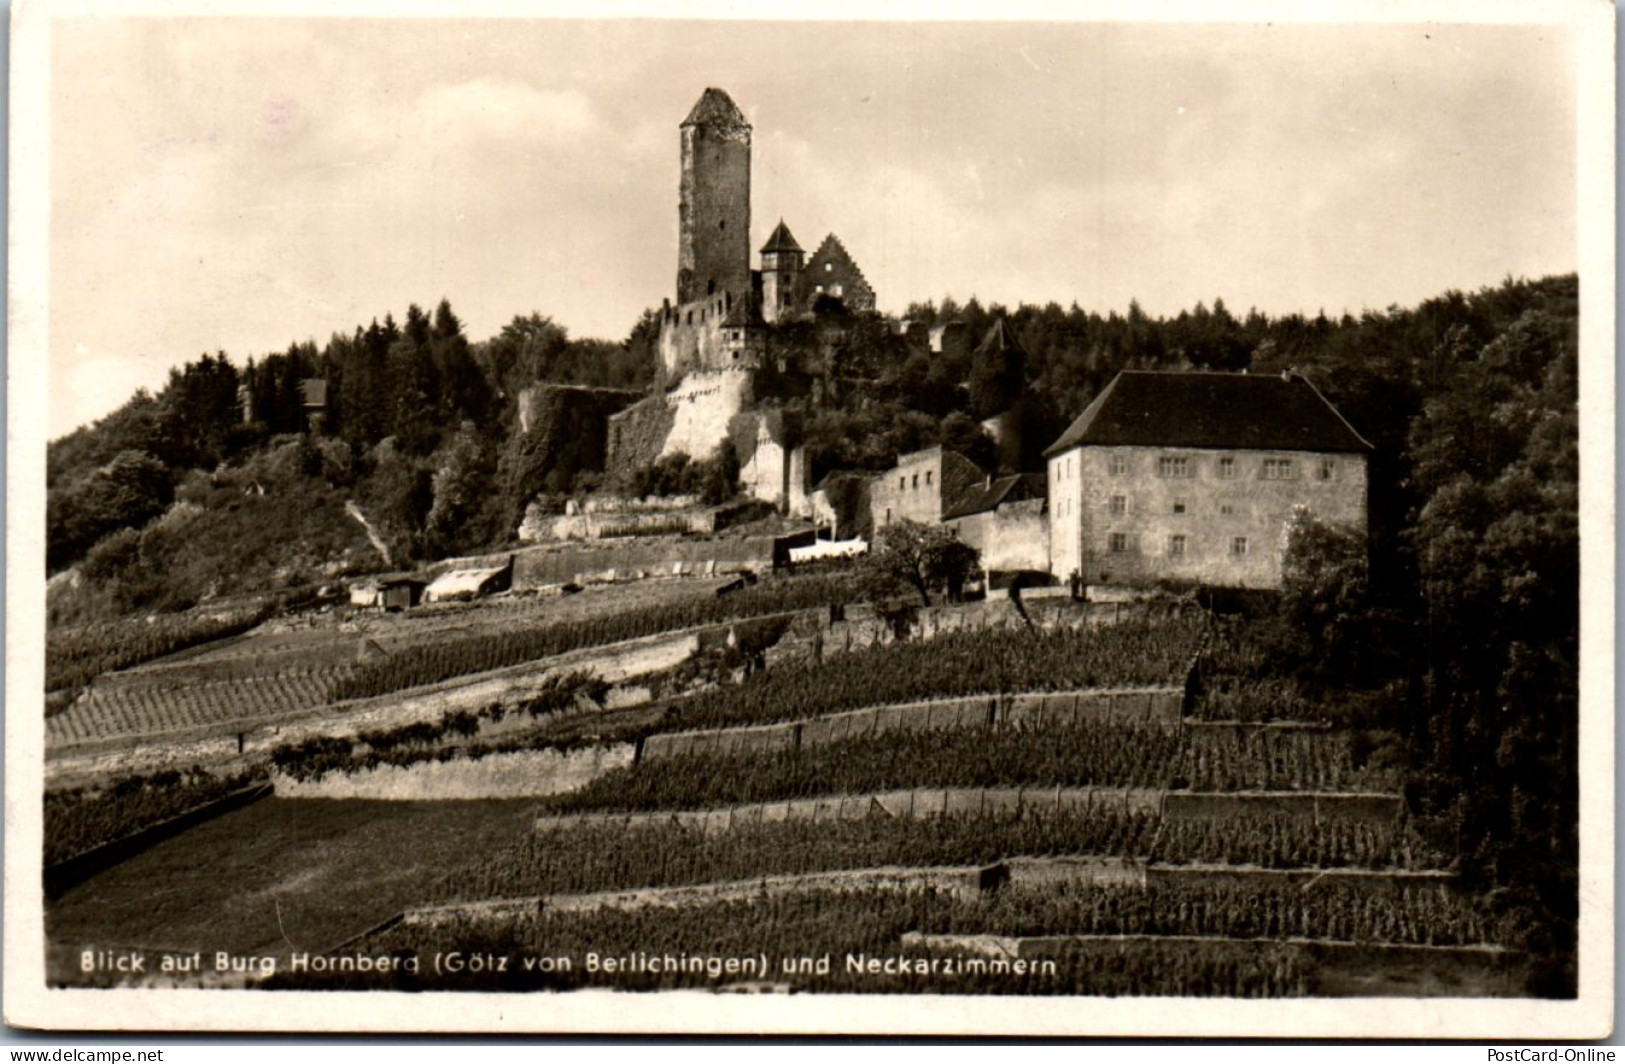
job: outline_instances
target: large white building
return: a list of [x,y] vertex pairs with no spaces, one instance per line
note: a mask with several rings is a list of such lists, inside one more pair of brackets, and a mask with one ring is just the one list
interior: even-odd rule
[[1165,579],[1231,587],[1279,588],[1288,522],[1300,506],[1321,520],[1367,533],[1367,456],[1372,448],[1306,378],[1298,375],[1136,372],[1119,373],[1047,451],[1050,571],[1064,582],[1075,574],[1086,584],[1143,584]]

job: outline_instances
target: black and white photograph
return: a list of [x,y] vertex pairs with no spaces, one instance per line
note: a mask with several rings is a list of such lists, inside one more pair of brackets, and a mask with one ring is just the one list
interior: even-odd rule
[[1608,3],[1084,6],[835,7],[793,15],[758,5],[449,8],[353,1],[339,7],[24,3],[13,10],[9,362],[5,990],[7,1023],[52,1029],[1521,1038],[1606,1038],[1614,1025],[1614,6]]

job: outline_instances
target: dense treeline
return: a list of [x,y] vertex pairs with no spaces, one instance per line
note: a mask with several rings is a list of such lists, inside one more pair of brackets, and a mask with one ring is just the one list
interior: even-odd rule
[[[356,492],[379,511],[394,540],[409,554],[444,554],[498,542],[512,534],[511,518],[543,485],[544,470],[526,470],[514,432],[518,392],[532,383],[553,382],[624,388],[644,388],[653,375],[654,322],[647,314],[624,343],[570,339],[563,328],[542,315],[520,316],[483,344],[470,342],[449,303],[443,300],[431,314],[413,304],[400,324],[391,316],[334,336],[322,348],[307,340],[238,368],[221,352],[178,367],[157,395],[142,391],[115,412],[50,444],[47,457],[48,519],[47,568],[52,573],[76,563],[109,534],[142,526],[169,508],[190,473],[242,462],[277,437],[313,428],[304,382],[326,382],[321,434],[348,453],[316,461],[307,475]],[[297,492],[308,486],[297,482],[278,487]]]
[[[964,321],[964,349],[937,355],[911,348],[879,315],[832,315],[783,327],[773,339],[788,369],[773,360],[757,391],[782,409],[792,436],[807,443],[813,479],[833,469],[884,469],[900,453],[942,442],[991,469],[997,464],[992,442],[976,421],[1014,403],[1023,429],[1025,466],[1119,370],[1137,368],[1276,371],[1292,365],[1309,374],[1377,449],[1372,475],[1373,533],[1381,566],[1412,565],[1402,537],[1420,501],[1407,459],[1412,423],[1422,418],[1424,395],[1457,382],[1457,370],[1529,312],[1524,348],[1572,326],[1577,298],[1573,276],[1440,296],[1416,308],[1331,317],[1232,315],[1222,301],[1154,320],[1132,304],[1126,314],[1023,305],[1012,310],[970,302],[911,305],[904,317],[928,325]],[[237,460],[272,435],[302,431],[307,424],[300,381],[319,377],[327,382],[326,433],[350,448],[345,470],[392,545],[411,556],[471,551],[503,542],[532,495],[596,484],[592,470],[560,471],[529,460],[525,436],[515,432],[518,392],[539,380],[639,389],[655,379],[658,320],[646,312],[621,344],[569,339],[563,328],[540,314],[517,317],[485,343],[471,343],[444,300],[431,315],[413,305],[402,323],[389,316],[318,346],[307,341],[238,369],[219,354],[177,369],[159,395],[139,394],[113,415],[50,444],[48,570],[71,565],[110,532],[142,525],[167,507],[186,472]],[[1003,317],[1008,344],[981,350],[983,335]],[[245,423],[237,387],[247,384],[253,417]]]

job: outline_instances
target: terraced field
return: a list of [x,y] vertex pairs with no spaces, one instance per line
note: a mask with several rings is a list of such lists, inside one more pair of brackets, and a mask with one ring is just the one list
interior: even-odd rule
[[47,719],[47,740],[53,746],[167,735],[205,727],[253,726],[313,711],[357,692],[345,690],[369,659],[375,672],[396,676],[450,639],[502,640],[524,630],[571,628],[637,608],[681,609],[683,603],[714,603],[718,580],[700,579],[596,590],[565,598],[525,597],[431,609],[420,615],[365,614],[343,624],[335,614],[310,627],[257,632],[194,647],[154,663],[100,677],[67,708]]
[[[303,849],[305,878],[253,894],[308,898],[313,928],[294,942],[338,941],[386,915],[384,900],[404,917],[343,946],[342,955],[416,958],[418,971],[277,973],[260,986],[436,989],[703,988],[766,984],[813,992],[1282,996],[1360,993],[1519,994],[1522,957],[1490,908],[1453,885],[1447,855],[1428,847],[1404,819],[1401,776],[1377,738],[1328,727],[1226,727],[1119,716],[1092,720],[1046,713],[1006,722],[996,712],[965,727],[879,731],[786,748],[692,752],[677,746],[549,800],[484,804],[500,811],[478,825],[433,803],[417,822],[379,802],[279,801],[258,812],[230,814],[83,885],[52,916],[57,943],[127,919],[154,946],[215,935],[264,950],[265,912],[246,913],[232,889],[182,871],[208,852],[254,884],[253,861],[290,873],[282,846]],[[1057,681],[1179,682],[1200,639],[1201,627],[1175,620],[1154,631],[1003,632],[997,641],[960,632],[777,669],[672,708],[660,728],[741,727],[847,709],[868,691],[880,698],[1015,694],[1023,677],[1061,672]],[[170,887],[162,919],[137,915],[131,865]],[[432,957],[486,953],[514,961],[502,971],[431,973]],[[300,805],[343,842],[311,846]],[[916,809],[908,790],[936,788],[938,805]],[[409,870],[383,871],[402,851],[420,855]],[[953,787],[979,801],[952,803]]]
[[240,724],[246,727],[320,707],[329,702],[336,685],[349,674],[351,667],[329,665],[227,679],[197,680],[182,676],[117,683],[91,688],[66,711],[47,719],[47,738],[52,744],[158,735],[202,726]]

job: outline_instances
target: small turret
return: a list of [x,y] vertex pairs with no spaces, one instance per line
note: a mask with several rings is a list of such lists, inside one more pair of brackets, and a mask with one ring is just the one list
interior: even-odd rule
[[795,312],[795,290],[804,262],[804,253],[781,218],[767,243],[761,248],[762,278],[762,316],[768,322],[772,323],[791,318]]

